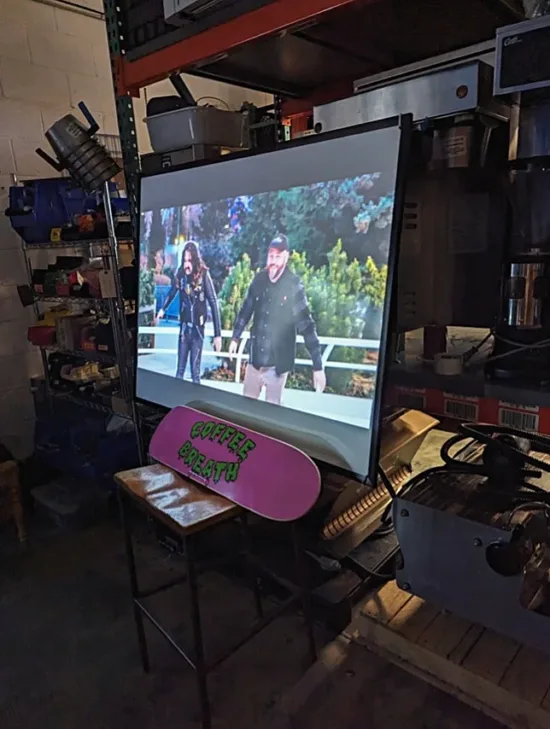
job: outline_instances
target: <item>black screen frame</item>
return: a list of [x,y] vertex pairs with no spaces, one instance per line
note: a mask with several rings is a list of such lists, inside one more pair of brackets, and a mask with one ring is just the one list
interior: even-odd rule
[[[395,308],[394,304],[399,248],[404,210],[406,180],[413,128],[412,114],[405,114],[378,121],[360,124],[282,143],[269,150],[256,149],[228,154],[217,159],[199,160],[150,173],[139,173],[138,178],[138,188],[137,205],[139,218],[136,243],[136,262],[140,262],[141,230],[141,183],[143,179],[172,173],[177,171],[222,164],[227,161],[258,156],[267,157],[280,151],[319,143],[324,141],[395,127],[401,129],[396,176],[394,204],[392,214],[389,251],[387,266],[388,270],[382,321],[377,379],[372,409],[371,445],[367,473],[363,480],[375,486],[378,479],[378,463],[381,445],[381,413],[391,359],[388,348]],[[139,290],[138,292],[138,320],[134,345],[133,380],[133,396],[136,403],[169,412],[170,408],[137,396],[137,382],[139,331]],[[323,470],[338,473],[357,481],[359,475],[351,470],[323,461],[316,459]]]

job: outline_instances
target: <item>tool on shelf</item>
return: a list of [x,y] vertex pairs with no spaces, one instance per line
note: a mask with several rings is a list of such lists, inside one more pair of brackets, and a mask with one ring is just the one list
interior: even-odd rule
[[[103,201],[100,194],[88,192],[72,178],[60,177],[25,181],[21,184],[11,186],[9,190],[9,207],[4,211],[15,231],[27,244],[38,248],[56,246],[61,248],[63,243],[68,243],[105,239],[107,234]],[[116,184],[109,182],[110,202],[115,212],[117,234],[122,237],[131,237],[128,199],[118,195]]]
[[[128,261],[123,262],[117,232],[125,242],[131,243],[132,235],[127,218],[128,200],[118,196],[116,185],[110,181],[121,169],[108,152],[94,137],[99,127],[83,102],[78,105],[88,124],[87,128],[70,113],[56,122],[45,133],[56,158],[40,149],[36,152],[58,172],[67,171],[72,177],[32,181],[10,190],[10,207],[7,212],[13,227],[21,235],[30,284],[17,288],[22,304],[34,306],[37,322],[28,332],[28,339],[41,348],[44,371],[43,387],[50,407],[58,400],[106,412],[125,415],[133,420],[137,444],[141,458],[141,444],[133,399],[133,378],[130,327],[127,320],[137,286],[132,275],[121,275],[121,267],[128,273]],[[35,251],[43,249],[48,262],[42,268],[33,266]],[[61,255],[52,256],[51,249],[61,249]],[[53,310],[46,310],[45,304],[54,304]]]
[[35,152],[58,172],[66,171],[85,189],[91,192],[101,189],[104,184],[109,182],[120,170],[119,166],[111,157],[105,148],[93,137],[99,130],[98,124],[84,103],[80,102],[78,106],[89,125],[87,129],[73,114],[66,115],[53,124],[46,132],[45,136],[56,155],[56,160],[39,148]]

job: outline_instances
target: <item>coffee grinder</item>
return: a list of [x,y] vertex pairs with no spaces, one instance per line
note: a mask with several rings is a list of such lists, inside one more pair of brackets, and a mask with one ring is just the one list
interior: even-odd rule
[[514,93],[519,103],[511,129],[509,173],[509,209],[507,259],[504,268],[500,316],[495,331],[495,346],[486,368],[488,375],[495,378],[519,379],[539,384],[550,384],[550,63],[546,63],[547,68],[541,68],[541,48],[547,48],[550,41],[550,15],[545,15],[516,25],[499,29],[497,35],[495,93]]
[[[496,378],[522,379],[544,384],[550,381],[550,156],[547,161],[518,159],[510,173],[510,219],[508,249],[508,260],[505,265],[500,318],[496,328],[493,354],[487,365],[488,374]],[[550,104],[548,116],[550,123]]]

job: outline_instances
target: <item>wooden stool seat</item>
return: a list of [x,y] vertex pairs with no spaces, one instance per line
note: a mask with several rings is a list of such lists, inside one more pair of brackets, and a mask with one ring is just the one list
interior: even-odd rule
[[117,473],[114,478],[128,494],[139,501],[160,520],[184,535],[195,533],[210,527],[217,523],[233,518],[241,511],[240,507],[223,497],[204,489],[181,476],[169,468],[160,464],[155,464]]
[[[302,560],[304,549],[299,542],[296,526],[292,523],[292,540],[299,586],[295,587],[279,578],[254,558],[246,511],[224,497],[198,486],[164,465],[157,464],[116,473],[122,527],[125,541],[134,615],[143,670],[149,672],[149,654],[144,622],[145,618],[160,633],[195,672],[202,719],[202,729],[212,729],[207,675],[251,639],[297,600],[301,600],[312,661],[316,656],[307,579],[304,574]],[[205,659],[199,600],[199,566],[204,570],[205,565],[200,563],[197,547],[197,535],[213,525],[230,520],[240,521],[240,529],[233,531],[233,545],[221,562],[238,562],[245,570],[254,599],[257,617],[247,634],[236,641],[231,649],[209,662]],[[162,523],[181,538],[181,554],[187,567],[186,573],[152,589],[140,589],[132,538],[132,520],[127,518],[126,506],[130,500],[138,510],[148,513],[157,523]],[[190,622],[192,646],[184,648],[157,619],[146,601],[159,592],[183,583],[185,581],[188,604],[186,614]],[[290,596],[268,614],[264,616],[259,577],[261,573],[267,574],[270,580],[274,580],[290,591]],[[220,565],[219,557],[215,562]]]

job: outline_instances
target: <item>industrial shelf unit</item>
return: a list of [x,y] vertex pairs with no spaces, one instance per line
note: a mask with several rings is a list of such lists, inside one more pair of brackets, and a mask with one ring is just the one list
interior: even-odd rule
[[[145,86],[182,72],[272,93],[281,99],[282,116],[296,133],[306,130],[313,106],[353,95],[354,80],[410,64],[474,44],[494,39],[496,28],[525,19],[521,0],[470,0],[466,3],[457,3],[453,0],[286,0],[239,0],[209,4],[209,11],[189,18],[180,28],[164,23],[162,0],[104,0],[104,5],[123,158],[133,223],[137,223],[137,183],[140,164],[132,101]],[[403,373],[397,372],[393,396],[398,400],[412,395],[401,385]],[[460,377],[445,385],[447,390],[456,386],[460,398]],[[510,389],[509,401],[517,402],[515,389]]]
[[521,0],[469,0],[467,22],[459,22],[457,4],[454,0],[342,0],[240,0],[212,2],[203,13],[190,15],[180,27],[170,26],[164,20],[162,0],[103,0],[125,173],[134,224],[137,220],[137,176],[140,166],[132,98],[148,85],[184,72],[271,93],[284,98],[283,115],[288,119],[299,118],[310,113],[313,104],[329,102],[352,94],[354,80],[492,38],[498,27],[524,18]]
[[[118,257],[117,248],[123,241],[115,241],[107,239],[49,242],[41,244],[21,244],[28,272],[29,285],[33,293],[35,313],[38,319],[43,312],[41,307],[54,304],[66,304],[70,305],[87,304],[104,310],[109,316],[113,329],[115,353],[107,353],[90,350],[67,351],[51,346],[40,347],[44,372],[44,382],[49,403],[52,408],[57,399],[108,414],[115,414],[134,419],[132,374],[133,354],[131,350],[125,318],[125,303],[122,297],[119,284],[114,287],[116,292],[114,296],[100,298],[96,297],[63,296],[45,295],[35,291],[32,282],[33,265],[31,260],[34,253],[42,251],[76,251],[92,256],[102,256],[104,270],[112,272],[113,276],[118,278]],[[51,387],[49,377],[48,356],[53,352],[73,355],[91,362],[102,362],[119,365],[119,386],[118,393],[108,398],[102,396],[96,401],[70,393],[57,391]],[[110,404],[105,404],[108,399]]]

